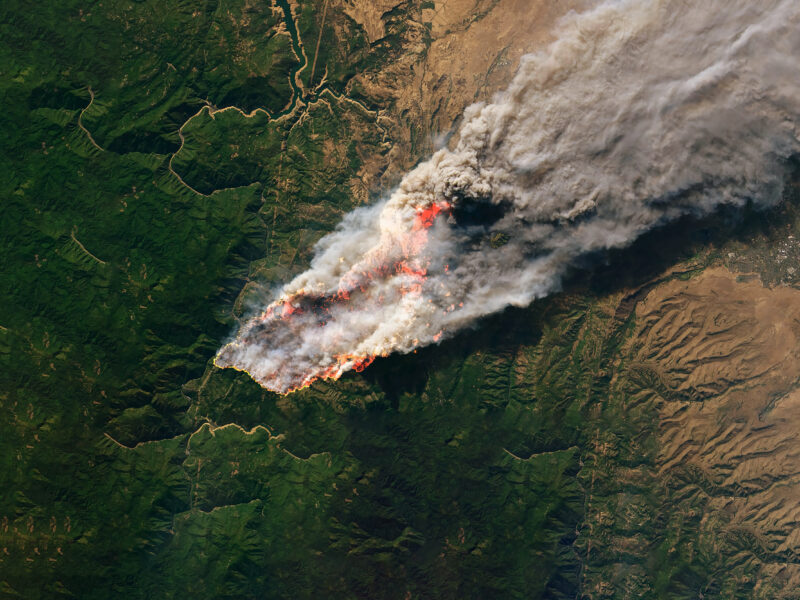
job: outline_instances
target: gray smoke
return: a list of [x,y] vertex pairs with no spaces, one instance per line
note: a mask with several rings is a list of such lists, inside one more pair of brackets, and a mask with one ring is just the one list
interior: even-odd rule
[[[311,268],[283,287],[282,297],[262,314],[244,324],[236,340],[219,351],[216,364],[246,370],[263,385],[282,393],[321,377],[335,377],[367,357],[407,351],[432,343],[508,305],[522,306],[557,289],[566,270],[579,257],[600,250],[623,247],[648,230],[686,214],[705,215],[721,205],[741,205],[749,199],[767,207],[779,201],[787,158],[798,151],[798,116],[800,112],[800,3],[796,0],[608,0],[562,20],[554,44],[524,58],[510,87],[487,104],[474,104],[465,113],[455,148],[443,149],[409,173],[387,202],[350,213],[336,231],[319,241]],[[434,206],[444,210],[421,227],[421,211]]]

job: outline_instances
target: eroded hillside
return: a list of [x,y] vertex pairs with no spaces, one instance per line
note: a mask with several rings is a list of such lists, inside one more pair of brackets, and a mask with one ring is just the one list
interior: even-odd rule
[[105,2],[88,5],[77,2],[3,5],[0,42],[4,173],[0,289],[5,302],[0,321],[0,508],[0,597],[251,598],[796,598],[796,435],[799,244],[796,185],[787,187],[785,208],[768,213],[744,212],[671,227],[573,274],[564,292],[524,310],[511,309],[440,345],[377,361],[370,369],[284,397],[269,394],[241,373],[215,369],[209,361],[241,315],[308,263],[314,243],[349,210],[389,191],[404,171],[445,140],[466,105],[504,88],[522,55],[544,44],[555,19],[578,3],[511,0],[330,0]]

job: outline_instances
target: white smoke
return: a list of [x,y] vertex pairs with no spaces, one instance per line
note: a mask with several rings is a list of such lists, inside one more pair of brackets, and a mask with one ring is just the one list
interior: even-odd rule
[[[522,306],[557,289],[567,268],[579,257],[598,250],[623,247],[649,229],[688,213],[703,215],[724,204],[739,205],[751,200],[768,207],[780,199],[786,159],[798,151],[798,117],[800,113],[800,1],[788,0],[608,0],[562,21],[555,43],[540,52],[524,57],[511,86],[488,104],[475,104],[466,111],[456,147],[439,151],[408,174],[391,197],[378,206],[357,210],[318,244],[311,268],[286,285],[280,301],[243,326],[237,339],[219,352],[217,364],[246,370],[263,385],[282,393],[322,377],[337,376],[366,357],[406,351],[432,342],[509,305]],[[445,209],[430,228],[419,228],[420,211],[435,205]]]

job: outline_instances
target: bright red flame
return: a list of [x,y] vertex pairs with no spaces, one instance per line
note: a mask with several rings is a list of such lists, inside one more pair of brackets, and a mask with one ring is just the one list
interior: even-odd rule
[[450,212],[451,208],[450,203],[444,201],[440,203],[434,203],[425,208],[419,208],[416,210],[417,214],[415,225],[415,229],[426,229],[431,227],[438,215],[444,212]]
[[[359,292],[369,294],[369,281],[397,276],[404,276],[400,294],[418,294],[422,292],[424,282],[427,277],[427,264],[421,264],[420,255],[428,240],[428,231],[442,213],[451,214],[451,204],[443,200],[423,208],[417,208],[414,221],[409,232],[392,241],[398,244],[402,258],[398,259],[390,247],[379,249],[368,257],[371,266],[361,272],[348,274],[340,283],[336,293],[318,296],[300,291],[275,303],[266,309],[259,320],[265,323],[272,320],[291,321],[303,315],[316,316],[320,327],[326,326],[332,306],[342,307],[350,311],[358,311]],[[336,355],[335,364],[314,373],[310,373],[296,385],[286,390],[285,394],[307,387],[319,380],[338,379],[346,370],[364,371],[378,356]],[[441,332],[434,337],[437,342],[442,336]]]

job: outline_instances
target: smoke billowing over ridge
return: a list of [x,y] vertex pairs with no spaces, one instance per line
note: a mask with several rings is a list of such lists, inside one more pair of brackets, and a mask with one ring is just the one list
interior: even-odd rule
[[686,214],[705,215],[722,204],[741,205],[750,199],[766,207],[779,202],[786,159],[798,151],[800,103],[800,4],[795,0],[629,0],[608,0],[562,21],[555,43],[523,59],[510,87],[491,102],[467,108],[456,148],[441,150],[407,174],[391,198],[375,206],[356,210],[318,244],[310,269],[286,284],[279,299],[242,327],[236,340],[221,349],[215,364],[244,370],[265,387],[283,393],[369,363],[376,356],[409,351],[448,336],[483,316],[512,305],[523,306],[558,289],[566,269],[579,257],[598,250],[625,246],[650,229]]

